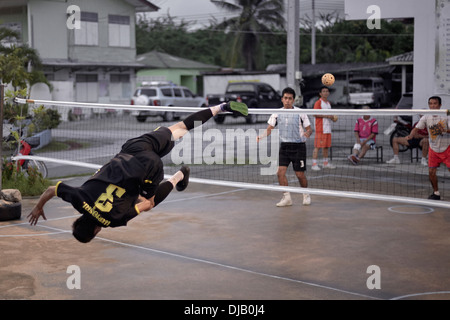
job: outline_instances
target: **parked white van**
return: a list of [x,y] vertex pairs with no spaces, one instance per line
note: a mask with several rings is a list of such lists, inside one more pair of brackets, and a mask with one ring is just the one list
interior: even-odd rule
[[[156,82],[154,83],[144,84],[136,89],[131,101],[131,105],[152,106],[166,106],[189,107],[207,107],[207,102],[205,98],[194,94],[186,87],[173,85],[167,82]],[[148,117],[152,117],[161,116],[164,121],[172,121],[175,119],[180,117],[181,113],[162,111],[133,111],[131,115],[136,116],[137,121],[141,122],[145,122]]]
[[361,78],[353,79],[349,81],[349,104],[356,108],[362,107],[364,105],[368,105],[372,108],[390,107],[389,95],[384,85],[384,81],[382,78],[374,77],[369,77],[365,78]]

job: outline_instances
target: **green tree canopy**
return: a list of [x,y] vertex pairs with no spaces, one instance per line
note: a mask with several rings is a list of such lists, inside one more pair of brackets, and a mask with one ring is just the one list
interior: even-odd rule
[[264,68],[263,61],[263,50],[265,47],[261,45],[261,38],[266,34],[272,34],[273,28],[284,28],[284,24],[285,20],[283,16],[284,10],[284,4],[283,0],[234,0],[233,2],[224,0],[210,0],[216,5],[238,15],[238,16],[224,20],[215,27],[222,28],[225,32],[229,32],[230,37],[228,37],[230,43],[229,50],[223,50],[223,52],[229,59],[229,66],[234,67],[238,65],[242,60],[246,69],[250,71]]
[[[155,19],[140,19],[136,25],[137,54],[158,50],[181,57],[224,67],[243,68],[258,70],[265,70],[268,64],[285,64],[287,47],[286,40],[287,35],[284,28],[274,24],[266,24],[260,31],[241,32],[234,28],[231,20],[220,22],[211,18],[209,26],[189,31],[192,22],[175,23],[171,16]],[[319,17],[320,25],[316,32],[316,63],[376,62],[384,61],[386,58],[413,50],[414,31],[412,21],[390,20],[381,20],[381,29],[368,29],[365,21],[346,21],[331,15]],[[300,31],[300,64],[307,64],[311,62],[311,22],[303,21]],[[248,56],[241,54],[243,48],[238,45],[246,42],[248,49],[252,48],[252,67],[248,67]],[[258,44],[249,47],[249,42],[244,41],[244,35],[253,34],[258,40]],[[236,12],[240,12],[239,7],[235,5]]]
[[[317,63],[335,63],[358,62],[378,62],[383,61],[387,58],[407,52],[413,51],[413,24],[404,22],[399,20],[381,20],[381,29],[371,29],[367,28],[366,21],[348,21],[336,18],[326,17],[321,16],[321,20],[323,24],[316,32],[316,57]],[[301,57],[301,63],[309,63],[311,54],[311,22],[305,22],[305,27],[301,29],[300,43]]]
[[49,85],[42,71],[42,63],[36,50],[31,48],[24,44],[17,46],[15,44],[11,45],[4,45],[4,43],[14,43],[19,37],[17,33],[6,28],[0,28],[0,72],[2,83],[11,83],[15,89],[25,88],[39,82],[43,82]]

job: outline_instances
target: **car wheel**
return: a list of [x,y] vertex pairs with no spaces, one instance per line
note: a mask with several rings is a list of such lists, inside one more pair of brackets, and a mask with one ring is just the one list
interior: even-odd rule
[[257,115],[255,114],[249,114],[246,118],[246,123],[249,124],[255,124],[257,121]]
[[174,113],[172,112],[165,112],[164,116],[163,117],[164,121],[173,121],[174,117]]
[[135,105],[145,106],[149,105],[150,100],[148,96],[146,95],[141,95],[136,98],[134,104],[135,102]]
[[137,116],[136,118],[138,122],[145,122],[147,118],[146,116]]

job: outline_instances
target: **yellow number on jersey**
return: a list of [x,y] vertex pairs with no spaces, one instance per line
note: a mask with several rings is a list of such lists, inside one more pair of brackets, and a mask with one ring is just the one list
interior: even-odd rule
[[104,212],[110,212],[113,206],[112,204],[114,200],[114,194],[119,198],[121,198],[126,191],[125,189],[119,187],[112,184],[107,187],[106,191],[107,192],[100,195],[100,196],[95,203],[95,207]]

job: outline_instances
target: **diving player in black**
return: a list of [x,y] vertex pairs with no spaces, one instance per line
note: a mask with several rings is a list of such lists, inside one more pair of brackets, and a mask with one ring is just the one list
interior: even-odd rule
[[85,243],[90,242],[102,228],[125,226],[128,221],[145,211],[149,211],[165,199],[175,186],[178,191],[182,191],[188,186],[190,170],[187,166],[182,166],[180,170],[166,181],[161,183],[164,177],[163,165],[161,158],[168,154],[174,146],[174,142],[196,126],[201,125],[220,112],[231,112],[243,115],[248,115],[248,108],[244,103],[230,102],[211,107],[188,116],[185,120],[168,127],[159,127],[154,131],[129,140],[123,145],[121,151],[84,183],[79,187],[72,187],[60,181],[54,186],[49,187],[41,196],[38,202],[28,216],[31,225],[35,225],[41,216],[46,220],[43,208],[46,203],[55,196],[71,203],[74,208],[82,214],[73,224],[72,228],[74,237],[79,241]]

